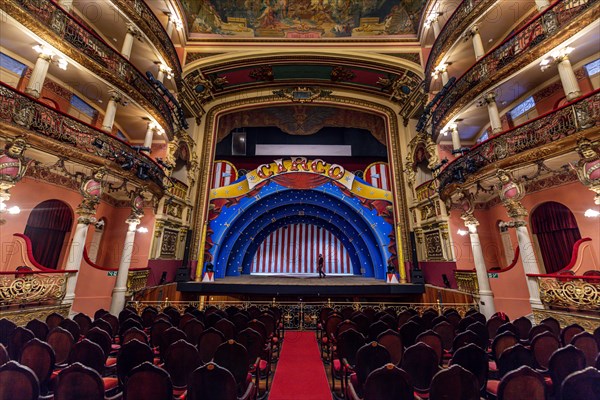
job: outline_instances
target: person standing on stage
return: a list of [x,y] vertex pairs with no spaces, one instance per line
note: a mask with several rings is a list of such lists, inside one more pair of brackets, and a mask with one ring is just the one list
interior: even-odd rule
[[322,255],[323,254],[319,254],[318,259],[318,265],[317,270],[318,268],[319,278],[327,277],[326,276],[326,274],[324,272],[324,259]]

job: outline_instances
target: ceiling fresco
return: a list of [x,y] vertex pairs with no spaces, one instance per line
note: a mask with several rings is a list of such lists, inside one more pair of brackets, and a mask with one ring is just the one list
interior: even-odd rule
[[187,19],[188,29],[192,36],[216,35],[228,37],[263,37],[300,39],[367,37],[416,35],[422,10],[425,4],[425,0],[181,0]]

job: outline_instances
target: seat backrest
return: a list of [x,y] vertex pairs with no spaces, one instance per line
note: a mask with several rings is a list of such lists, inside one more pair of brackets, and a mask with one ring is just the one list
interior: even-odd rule
[[106,358],[102,349],[99,345],[87,339],[83,339],[74,345],[71,350],[68,360],[70,364],[78,362],[87,367],[91,368],[100,374],[104,372]]
[[500,377],[502,377],[509,372],[517,369],[523,366],[527,366],[531,368],[536,368],[537,364],[532,351],[520,344],[517,344],[504,350],[504,351],[497,361],[497,365]]
[[109,313],[107,310],[103,309],[99,309],[96,311],[95,312],[93,317],[94,321],[101,319],[102,316]]
[[430,329],[430,330],[424,332],[417,337],[416,341],[424,343],[431,347],[436,353],[440,364],[442,363],[443,353],[443,346],[441,337],[434,331]]
[[455,332],[455,327],[447,321],[442,321],[435,325],[433,329],[440,336],[442,340],[442,345],[443,349],[447,351],[451,350],[454,339],[456,335]]
[[10,361],[0,366],[0,400],[13,400],[17,399],[24,400],[37,400],[39,396],[40,392],[38,381],[34,372],[29,368],[20,364],[15,361]]
[[413,399],[413,388],[410,382],[410,376],[404,371],[390,363],[371,372],[365,382],[363,390],[364,400],[376,400],[399,399]]
[[[507,322],[499,327],[497,331],[496,336],[502,333],[506,332],[510,332],[516,335],[519,335],[519,331],[517,327],[511,322]],[[546,328],[548,327],[543,326]]]
[[356,362],[355,369],[357,380],[357,389],[361,392],[368,376],[371,372],[390,363],[390,355],[386,348],[375,341],[373,341],[359,348],[356,355]]
[[513,325],[517,328],[518,334],[518,338],[521,340],[527,340],[528,338],[529,332],[532,327],[532,323],[531,320],[526,317],[523,316],[518,318],[513,321]]
[[558,388],[562,385],[562,383],[567,376],[574,372],[584,369],[586,365],[585,357],[582,351],[572,345],[568,345],[556,350],[551,356],[549,360],[549,371],[553,383],[553,387]]
[[111,339],[111,341],[113,336],[112,333],[112,328],[109,322],[105,320],[101,319],[97,319],[93,321],[92,326],[94,328],[98,328],[103,330],[108,334]]
[[356,364],[356,354],[361,347],[365,345],[365,337],[361,333],[354,329],[350,328],[339,335],[337,339],[337,350],[336,355],[340,360],[345,358],[352,367]]
[[495,315],[486,322],[486,326],[488,334],[488,338],[494,338],[496,335],[499,327],[507,322],[510,322],[505,318],[503,318],[499,315]]
[[32,331],[36,338],[45,341],[48,333],[49,329],[46,323],[38,319],[33,319],[27,323],[26,328]]
[[419,324],[414,321],[407,321],[401,328],[400,326],[399,332],[402,338],[403,343],[405,347],[409,347],[416,343],[416,339],[423,331],[424,333],[424,328]]
[[193,319],[195,319],[194,315],[188,312],[185,312],[180,319],[179,323],[178,328],[183,330],[183,328],[187,322],[188,322]]
[[153,362],[153,353],[151,348],[146,344],[134,339],[126,344],[122,345],[117,356],[117,376],[121,385],[125,384],[129,373],[133,368],[146,361]]
[[480,400],[480,388],[478,388],[477,381],[474,375],[470,371],[456,364],[440,371],[432,378],[429,394],[429,400]]
[[105,313],[107,314],[102,315],[101,319],[109,323],[111,327],[111,336],[114,337],[119,334],[119,322],[117,317],[109,313]]
[[600,371],[592,367],[589,367],[585,369],[568,375],[564,380],[560,389],[560,392],[562,400],[579,400],[583,399],[590,400],[600,400]]
[[399,333],[391,329],[389,329],[379,335],[377,339],[378,343],[379,343],[387,349],[390,354],[391,359],[391,363],[395,365],[399,365],[402,359],[404,348],[401,337]]
[[16,324],[15,324],[11,321],[5,318],[1,318],[0,321],[0,343],[6,346],[10,345],[9,344],[9,341],[13,330],[16,328]]
[[[543,324],[539,324],[532,327],[529,332],[528,338],[530,343],[534,340],[532,339],[539,334],[546,332],[552,332],[551,328],[547,325]],[[516,333],[518,334],[518,330]]]
[[78,313],[73,317],[73,321],[75,321],[78,325],[80,329],[80,334],[85,336],[89,330],[90,329],[91,329],[92,322],[91,318],[87,315],[83,313]]
[[349,319],[346,319],[338,324],[335,335],[337,337],[342,333],[350,329],[352,329],[358,331],[357,326],[354,322]]
[[237,391],[235,379],[230,372],[214,363],[211,362],[193,371],[188,390],[188,394],[186,399],[193,400],[203,400],[207,399],[216,400],[237,400]]
[[569,344],[574,336],[580,333],[586,331],[580,325],[576,324],[571,324],[563,329],[560,333],[560,336],[562,344],[565,345]]
[[142,330],[136,327],[132,327],[123,332],[121,336],[120,344],[124,344],[130,341],[131,340],[136,339],[144,343],[148,344],[148,337],[146,333]]
[[472,343],[477,345],[483,348],[482,342],[482,338],[479,337],[474,331],[467,330],[460,333],[455,337],[453,342],[452,351],[454,352],[466,345]]
[[386,313],[379,318],[379,321],[381,321],[387,324],[388,328],[393,329],[397,326],[397,322],[396,318],[392,315],[386,312]]
[[506,331],[496,336],[493,341],[491,347],[491,353],[494,360],[497,360],[504,351],[506,349],[518,343],[519,343],[519,339],[512,332]]
[[410,375],[412,384],[416,390],[423,391],[428,390],[433,377],[440,369],[435,351],[427,345],[419,342],[409,347],[405,350],[401,364],[401,368]]
[[468,344],[455,352],[450,362],[450,365],[459,365],[473,374],[477,380],[479,389],[483,391],[486,387],[488,378],[488,356],[486,352],[475,344]]
[[458,332],[462,332],[466,330],[467,330],[468,326],[475,322],[477,322],[477,320],[471,316],[466,316],[462,319],[461,319],[458,325]]
[[71,319],[65,318],[67,319],[62,320],[59,324],[60,327],[68,331],[72,336],[74,340],[74,341],[78,341],[80,337],[80,334],[81,330],[77,322]]
[[172,306],[169,306],[164,308],[162,312],[169,316],[173,325],[177,327],[179,324],[181,318],[181,314],[180,313],[176,308]]
[[335,313],[328,316],[325,323],[324,329],[328,337],[334,337],[339,323],[343,321],[343,319],[340,314],[336,314]]
[[119,335],[122,336],[124,332],[132,328],[136,328],[140,330],[143,330],[144,328],[142,323],[136,319],[130,318],[126,318],[121,324],[120,322],[119,331]]
[[198,343],[197,347],[199,352],[200,358],[202,363],[206,363],[212,360],[214,353],[219,345],[225,341],[225,339],[222,333],[214,328],[205,329],[198,339]]
[[48,382],[55,365],[55,357],[53,349],[47,343],[35,338],[25,344],[22,349],[19,363],[30,368],[35,374],[40,386],[45,386]]
[[78,400],[82,399],[91,400],[104,400],[104,387],[102,379],[98,372],[80,363],[76,362],[63,369],[57,376],[54,391],[54,400]]
[[74,343],[74,339],[71,333],[64,329],[59,326],[57,326],[50,331],[47,337],[46,342],[51,346],[55,353],[56,361],[55,359],[57,365],[63,364],[67,361],[69,354]]
[[103,351],[105,356],[105,361],[111,351],[112,345],[112,341],[110,335],[104,330],[98,327],[94,327],[87,332],[86,338],[97,344],[101,347]]
[[234,325],[236,329],[236,333],[248,327],[248,323],[250,319],[248,316],[240,312],[239,312],[229,318],[231,319],[230,320]]
[[173,386],[178,387],[183,387],[187,385],[188,378],[195,369],[201,365],[199,352],[195,346],[182,339],[180,339],[168,347],[164,358],[164,367],[171,377]]
[[123,395],[123,400],[161,400],[173,398],[173,388],[169,374],[163,369],[154,365],[150,362],[144,362],[131,370],[128,377],[126,385],[124,386]]
[[6,348],[1,342],[0,344],[0,365],[2,365],[7,362],[10,361],[10,357]]
[[[371,342],[372,341],[376,340],[379,335],[380,334],[385,331],[391,328],[390,327],[386,322],[385,322],[381,320],[378,321],[374,322],[369,326],[368,331],[368,338]],[[385,314],[388,315],[390,314]]]
[[197,344],[200,336],[204,330],[204,324],[195,318],[190,320],[185,323],[182,330],[184,331],[190,343]]
[[584,353],[586,361],[586,367],[594,366],[595,360],[598,356],[600,351],[598,343],[592,334],[584,331],[576,335],[572,338],[570,343],[579,349]]
[[531,348],[533,352],[534,356],[539,367],[546,369],[548,368],[550,356],[560,347],[560,343],[554,334],[550,332],[544,332],[534,337],[531,344]]
[[235,380],[238,387],[238,393],[243,392],[246,386],[246,381],[249,371],[248,356],[246,348],[235,340],[231,339],[219,345],[215,353],[213,362],[231,372]]
[[248,328],[249,328],[259,333],[263,340],[263,341],[267,339],[268,335],[266,326],[262,322],[257,319],[251,319],[248,324]]
[[45,321],[48,326],[50,330],[58,326],[60,323],[64,318],[63,316],[55,312],[53,313],[52,313],[47,316]]
[[8,347],[8,351],[9,355],[12,360],[18,360],[20,356],[21,350],[25,343],[34,338],[35,336],[33,332],[26,328],[20,327],[16,327],[12,332],[9,343]]
[[157,320],[150,326],[150,342],[153,347],[160,347],[161,343],[162,337],[163,332],[170,328],[173,325],[169,322],[164,320]]
[[264,342],[260,334],[252,329],[251,328],[247,328],[238,333],[237,342],[241,344],[246,348],[248,355],[248,364],[250,365],[254,364],[257,358],[259,358],[263,350]]
[[467,329],[477,334],[481,341],[480,344],[483,344],[482,348],[486,349],[489,342],[490,335],[489,337],[488,328],[484,324],[478,321],[468,326]]
[[359,314],[356,314],[351,317],[351,321],[355,323],[356,324],[356,328],[358,331],[364,335],[368,335],[368,329],[371,323],[369,318],[366,314],[362,313],[357,313]]
[[141,314],[141,315],[143,326],[147,328],[151,326],[155,320],[156,317],[158,313],[156,309],[149,307],[145,307]]
[[162,357],[166,351],[172,343],[174,343],[179,340],[188,340],[186,334],[181,330],[174,325],[163,332],[161,336],[161,343],[160,347],[161,355]]
[[548,326],[553,334],[558,337],[559,336],[561,331],[561,327],[559,321],[552,317],[548,317],[544,319],[539,323]]
[[275,331],[276,327],[276,322],[275,318],[272,314],[267,312],[263,312],[262,314],[257,317],[257,319],[265,325],[266,333],[266,337],[269,337],[273,335]]
[[215,323],[214,328],[218,330],[222,333],[223,333],[225,340],[233,339],[235,336],[235,325],[230,321],[227,319],[223,318],[221,319]]
[[498,387],[498,400],[546,400],[546,386],[542,375],[531,368],[527,366],[523,366],[510,372],[503,377]]

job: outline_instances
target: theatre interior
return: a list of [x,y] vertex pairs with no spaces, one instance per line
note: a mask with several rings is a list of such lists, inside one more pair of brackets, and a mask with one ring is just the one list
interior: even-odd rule
[[4,0],[0,1],[0,400],[58,399],[361,400],[431,399],[462,400],[600,400],[600,5],[591,0]]

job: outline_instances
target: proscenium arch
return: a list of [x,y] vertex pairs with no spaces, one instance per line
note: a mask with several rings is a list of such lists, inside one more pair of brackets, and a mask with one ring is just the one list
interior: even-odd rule
[[215,244],[214,249],[215,273],[217,278],[221,278],[228,274],[237,275],[250,245],[258,233],[280,218],[289,217],[303,213],[318,219],[326,220],[343,227],[344,238],[341,243],[353,243],[352,247],[357,251],[360,268],[365,270],[365,276],[383,279],[385,275],[384,267],[389,256],[389,252],[385,246],[387,243],[385,235],[391,233],[374,229],[364,217],[365,208],[361,205],[341,199],[345,196],[340,192],[326,192],[319,190],[299,190],[280,187],[276,191],[261,195],[261,199],[250,203],[237,214],[228,223],[228,227],[222,235],[213,237]]
[[[256,108],[289,103],[288,101],[272,95],[263,95],[264,91],[251,93],[256,97],[248,96],[244,98],[236,97],[221,99],[208,109],[197,130],[203,138],[202,146],[197,147],[200,174],[195,196],[197,207],[195,207],[193,216],[194,226],[193,254],[198,255],[198,265],[197,276],[199,276],[204,263],[204,247],[200,250],[200,246],[204,246],[206,232],[208,221],[210,182],[216,145],[215,136],[220,116],[246,108]],[[397,113],[398,109],[391,108],[391,103],[386,104],[379,98],[361,98],[347,91],[341,91],[325,98],[315,100],[312,104],[322,104],[374,113],[384,119],[386,127],[386,136],[388,144],[388,158],[393,175],[392,188],[394,215],[398,257],[400,263],[404,262],[404,255],[409,255],[408,248],[409,216],[405,188],[403,184],[401,145]],[[401,280],[403,279],[404,268],[400,268]]]

